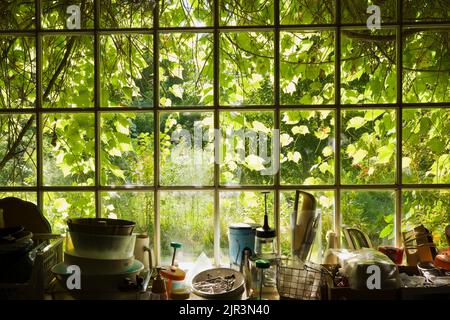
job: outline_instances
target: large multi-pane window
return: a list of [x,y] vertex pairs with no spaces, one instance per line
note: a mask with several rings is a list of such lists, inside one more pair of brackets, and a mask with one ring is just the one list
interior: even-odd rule
[[[55,232],[63,232],[67,217],[106,217],[136,220],[136,231],[150,233],[160,262],[170,255],[170,241],[184,242],[183,260],[192,260],[203,251],[218,263],[227,261],[227,226],[235,222],[262,222],[265,202],[261,191],[268,191],[270,221],[278,230],[280,252],[289,253],[289,224],[296,188],[314,193],[322,210],[322,232],[351,224],[367,232],[375,244],[400,244],[402,231],[422,223],[435,232],[435,240],[443,245],[442,229],[450,222],[450,15],[447,0],[294,0],[177,0],[167,1],[65,0],[7,1],[0,2],[0,197],[15,196],[37,203],[51,223]],[[380,28],[367,28],[369,5],[380,7]]]

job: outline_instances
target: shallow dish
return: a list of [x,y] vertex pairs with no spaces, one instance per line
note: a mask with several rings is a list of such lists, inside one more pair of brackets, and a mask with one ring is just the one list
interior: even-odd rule
[[125,282],[123,281],[127,278],[134,281],[144,267],[140,261],[134,260],[131,266],[123,272],[115,274],[108,274],[92,275],[86,274],[81,271],[81,288],[69,290],[67,287],[67,280],[72,274],[67,270],[68,266],[63,262],[56,265],[52,268],[52,272],[60,282],[63,288],[67,289],[70,295],[77,299],[100,299],[105,298],[108,294],[108,298],[120,295],[119,286]]
[[[197,295],[204,298],[209,299],[241,299],[245,289],[244,282],[244,277],[241,273],[229,268],[214,268],[216,269],[211,269],[201,272],[194,277],[192,281],[192,291]],[[213,279],[219,277],[226,277],[228,276],[234,276],[234,283],[230,290],[220,293],[211,293],[197,289],[196,284],[202,281]]]
[[75,265],[79,266],[82,272],[89,275],[108,274],[116,274],[126,272],[129,268],[133,266],[134,256],[130,258],[124,259],[107,259],[87,258],[79,256],[75,252],[65,251],[64,254],[64,262],[68,265]]

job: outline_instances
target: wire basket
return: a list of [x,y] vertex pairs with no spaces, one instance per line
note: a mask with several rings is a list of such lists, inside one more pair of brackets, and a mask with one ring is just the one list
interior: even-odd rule
[[301,263],[297,260],[287,258],[283,258],[277,260],[277,274],[276,278],[277,288],[280,298],[284,299],[307,300],[319,300],[321,297],[321,289],[325,276],[327,273],[320,265],[310,262]]

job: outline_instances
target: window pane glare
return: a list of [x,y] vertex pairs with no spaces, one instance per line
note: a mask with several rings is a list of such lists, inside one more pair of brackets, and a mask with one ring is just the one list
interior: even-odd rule
[[214,215],[213,192],[195,191],[179,191],[175,192],[160,192],[161,238],[161,260],[163,265],[170,263],[173,255],[173,248],[170,247],[170,242],[174,241],[183,243],[181,250],[177,250],[177,260],[181,263],[185,263],[194,262],[203,251],[209,258],[213,258],[214,227],[213,226]]
[[161,172],[160,181],[162,185],[172,186],[176,185],[189,186],[210,186],[214,184],[213,178],[214,164],[214,117],[212,112],[178,112],[170,113],[160,113],[160,162]]

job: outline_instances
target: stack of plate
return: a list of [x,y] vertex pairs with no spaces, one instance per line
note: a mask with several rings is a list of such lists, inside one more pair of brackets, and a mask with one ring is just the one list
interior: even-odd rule
[[[139,261],[134,259],[134,249],[136,236],[131,234],[135,223],[129,221],[106,219],[75,219],[68,222],[69,230],[67,237],[66,250],[64,254],[64,262],[57,265],[52,270],[61,282],[63,286],[67,288],[71,294],[77,298],[103,298],[105,293],[117,293],[120,285],[124,283],[126,278],[134,281],[136,277],[144,268],[143,264]],[[73,274],[69,270],[72,265],[79,267],[81,279],[81,289],[71,289],[66,285],[73,282],[68,278]]]

